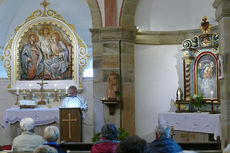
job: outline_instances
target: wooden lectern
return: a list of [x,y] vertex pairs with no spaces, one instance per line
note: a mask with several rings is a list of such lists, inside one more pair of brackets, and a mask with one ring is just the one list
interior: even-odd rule
[[60,120],[60,141],[65,143],[68,142],[82,142],[82,121],[81,112],[80,108],[59,108]]

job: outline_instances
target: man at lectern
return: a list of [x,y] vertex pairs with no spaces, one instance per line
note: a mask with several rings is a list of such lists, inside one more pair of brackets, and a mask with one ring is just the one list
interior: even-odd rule
[[69,94],[68,96],[63,99],[61,107],[64,108],[80,108],[82,113],[82,117],[84,118],[86,117],[86,113],[88,109],[87,104],[87,103],[84,99],[84,98],[78,95],[77,94],[77,90],[76,86],[70,86],[68,90]]

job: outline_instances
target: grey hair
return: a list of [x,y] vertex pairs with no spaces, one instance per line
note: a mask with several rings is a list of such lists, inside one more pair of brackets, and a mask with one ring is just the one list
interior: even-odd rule
[[111,123],[110,123],[103,125],[103,126],[101,130],[102,136],[110,140],[114,140],[117,139],[118,135],[118,131],[115,125]]
[[44,130],[44,137],[47,142],[56,142],[59,136],[59,129],[55,126],[47,126]]
[[164,137],[169,138],[170,137],[170,133],[171,131],[169,126],[164,127],[160,125],[158,125],[155,130],[155,132],[158,136],[159,137]]
[[58,153],[56,149],[47,145],[41,145],[39,146],[35,149],[33,153]]
[[34,121],[32,118],[23,118],[20,122],[20,126],[22,130],[26,131],[30,131],[34,129],[35,122]]
[[223,153],[230,153],[230,145],[229,143],[223,151]]

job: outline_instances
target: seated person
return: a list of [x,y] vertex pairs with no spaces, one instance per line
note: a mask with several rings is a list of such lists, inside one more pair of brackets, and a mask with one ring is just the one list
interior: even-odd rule
[[135,136],[129,136],[129,137],[121,141],[117,148],[116,152],[119,153],[151,153],[149,146],[149,145],[145,140],[140,138],[141,137]]
[[83,97],[77,95],[77,90],[76,86],[70,86],[68,90],[69,91],[69,95],[63,99],[61,107],[64,108],[80,108],[82,113],[82,117],[84,118],[86,117],[86,113],[88,108],[87,106],[87,102],[85,101]]
[[226,147],[225,149],[224,147],[223,153],[230,153],[230,144],[229,143]]
[[59,129],[55,126],[49,126],[45,128],[44,131],[44,137],[46,141],[47,142],[43,144],[46,145],[47,145],[54,148],[59,152],[57,153],[66,153],[66,150],[59,147],[59,145],[56,141],[58,140],[59,136]]
[[23,131],[20,136],[15,137],[13,141],[12,146],[14,152],[34,151],[38,146],[43,144],[45,141],[42,137],[34,133],[34,120],[31,118],[23,118],[20,123],[20,126]]
[[38,147],[34,150],[34,152],[32,153],[58,153],[56,149],[47,145],[42,145]]
[[102,136],[101,138],[102,140],[97,142],[93,145],[91,149],[91,153],[116,153],[116,149],[118,144],[119,144],[119,141],[117,141],[118,133],[118,131],[114,124],[108,123],[110,124],[106,124],[102,127],[101,132]]
[[180,146],[172,139],[170,137],[170,132],[171,132],[169,127],[167,126],[168,127],[157,126],[156,131],[155,129],[156,136],[156,140],[154,140],[154,141],[150,143],[151,152],[154,153],[175,153],[182,152],[182,150]]

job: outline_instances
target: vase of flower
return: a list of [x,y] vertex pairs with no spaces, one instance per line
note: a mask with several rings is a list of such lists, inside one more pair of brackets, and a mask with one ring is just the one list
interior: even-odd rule
[[201,110],[201,108],[204,104],[205,107],[206,104],[203,100],[203,95],[195,95],[197,94],[194,95],[190,97],[191,99],[191,100],[190,104],[194,106],[196,108],[197,112],[199,112],[200,114]]

